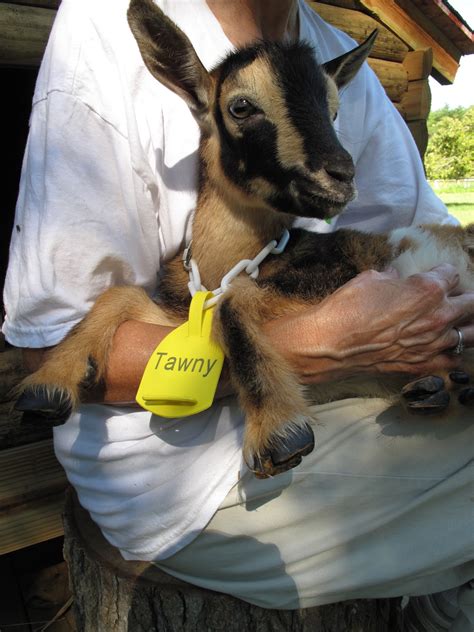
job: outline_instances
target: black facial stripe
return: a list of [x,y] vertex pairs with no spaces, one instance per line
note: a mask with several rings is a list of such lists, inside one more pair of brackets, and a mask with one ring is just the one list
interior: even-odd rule
[[[302,138],[305,151],[314,169],[321,166],[325,156],[341,149],[331,121],[327,100],[327,85],[325,76],[316,62],[311,46],[303,45],[293,47],[287,51],[285,57],[279,56],[272,57],[272,64],[285,98],[288,112],[292,123]],[[312,118],[308,117],[308,112],[312,112]]]

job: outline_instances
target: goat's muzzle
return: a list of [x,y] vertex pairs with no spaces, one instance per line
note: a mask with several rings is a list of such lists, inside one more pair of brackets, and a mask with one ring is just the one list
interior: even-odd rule
[[353,176],[346,173],[334,172],[330,173],[327,169],[322,168],[317,171],[310,174],[303,178],[294,181],[292,186],[294,195],[298,202],[300,207],[299,212],[301,216],[322,218],[335,216],[340,213],[343,209],[355,196],[355,189]]

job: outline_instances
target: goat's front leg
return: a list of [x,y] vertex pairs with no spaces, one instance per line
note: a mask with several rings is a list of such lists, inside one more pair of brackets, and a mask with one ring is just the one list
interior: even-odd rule
[[245,461],[257,477],[264,478],[286,471],[298,465],[303,457],[314,449],[314,434],[309,424],[310,416],[303,393],[303,388],[286,362],[272,347],[259,326],[271,310],[275,297],[256,286],[251,280],[246,283],[238,282],[239,288],[229,292],[221,302],[215,320],[214,335],[226,352],[232,381],[238,393],[240,404],[246,415],[246,423],[243,452]]
[[48,351],[44,362],[38,370],[27,377],[19,386],[16,408],[21,411],[38,414],[56,425],[63,424],[79,403],[84,391],[100,383],[105,377],[108,357],[114,336],[119,326],[127,320],[136,320],[153,324],[176,325],[148,296],[141,288],[128,286],[111,288],[99,296],[91,310],[83,320],[73,328],[60,344]]

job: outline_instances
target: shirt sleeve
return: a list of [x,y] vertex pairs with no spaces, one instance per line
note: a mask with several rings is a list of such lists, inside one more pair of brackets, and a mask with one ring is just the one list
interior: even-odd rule
[[23,166],[4,295],[6,317],[3,329],[8,342],[21,347],[44,347],[57,344],[88,311],[99,294],[112,285],[135,284],[152,291],[155,287],[160,255],[156,202],[146,184],[133,167],[130,147],[127,137],[85,103],[66,92],[54,91],[34,105],[30,122],[30,130]]
[[[458,223],[456,219],[450,216],[445,206],[432,190],[426,179],[422,162],[417,147],[405,122],[388,98],[378,79],[371,69],[366,66],[355,80],[365,91],[365,114],[362,118],[363,130],[360,134],[361,144],[351,153],[355,154],[357,196],[337,222],[337,228],[348,226],[368,232],[383,232],[397,227],[429,223]],[[343,143],[345,134],[343,130],[341,137]]]

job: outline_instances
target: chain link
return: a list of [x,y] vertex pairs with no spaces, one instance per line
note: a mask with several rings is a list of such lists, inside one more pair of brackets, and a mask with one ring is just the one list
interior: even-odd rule
[[[281,254],[285,249],[290,236],[289,231],[285,229],[279,241],[273,240],[258,253],[254,259],[244,259],[237,263],[222,279],[220,287],[212,291],[213,297],[205,302],[204,308],[207,309],[217,303],[221,295],[228,290],[233,280],[244,271],[252,278],[257,279],[259,272],[259,266],[269,254]],[[189,279],[188,286],[191,296],[194,296],[197,291],[209,291],[201,283],[201,279],[197,263],[191,256],[191,243],[185,250],[183,254],[183,264],[185,268],[189,273]]]

